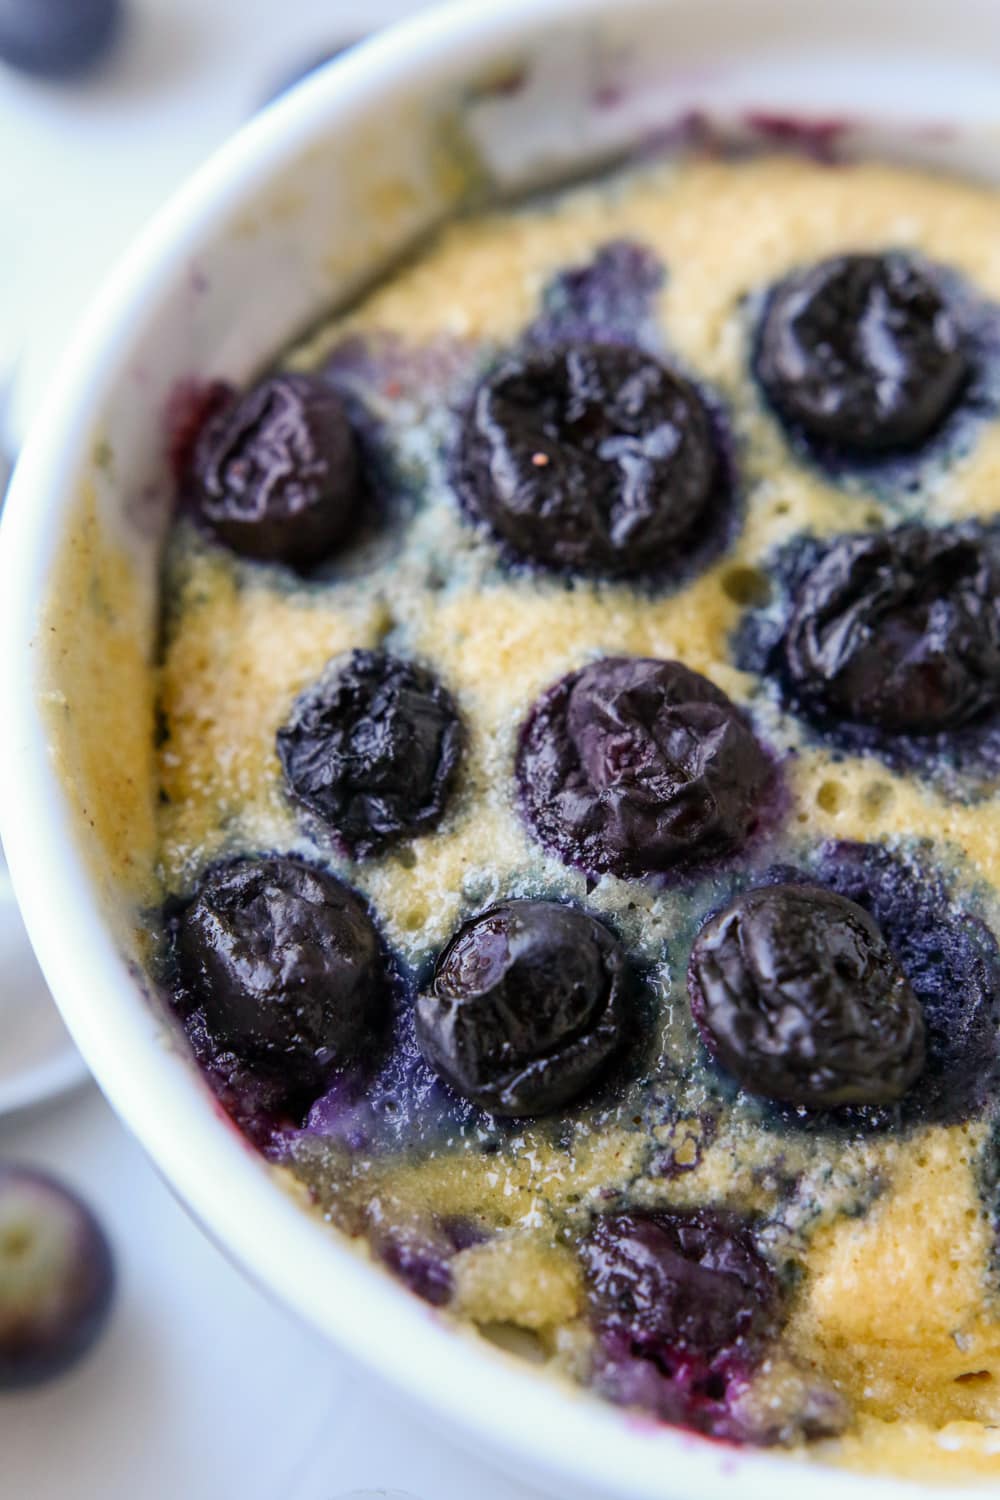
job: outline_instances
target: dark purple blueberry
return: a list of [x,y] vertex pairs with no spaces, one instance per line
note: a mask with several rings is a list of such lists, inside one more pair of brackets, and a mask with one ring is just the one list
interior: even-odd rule
[[32,1386],[56,1377],[78,1362],[90,1349],[107,1323],[114,1285],[113,1262],[107,1238],[92,1212],[77,1196],[48,1175],[36,1170],[0,1164],[0,1389]]
[[923,1011],[927,1063],[919,1081],[909,1092],[901,1105],[903,1118],[954,1123],[973,1117],[989,1106],[1000,1085],[1000,949],[990,928],[971,911],[953,900],[939,870],[916,857],[877,846],[838,841],[825,847],[818,873],[824,884],[867,910],[879,926],[908,979]]
[[521,557],[550,568],[619,576],[646,573],[673,562],[711,500],[719,469],[709,414],[692,385],[645,353],[623,344],[580,343],[512,358],[482,381],[464,418],[456,464],[457,484],[469,508]]
[[171,389],[167,403],[165,421],[167,454],[174,479],[179,488],[186,488],[192,480],[194,458],[200,436],[208,424],[235,401],[236,393],[231,385],[223,381],[179,380]]
[[459,765],[464,735],[454,700],[431,672],[386,653],[358,650],[332,660],[320,679],[296,699],[287,723],[278,731],[277,748],[290,794],[324,822],[355,857],[368,857],[400,839],[426,833],[437,825],[445,809]]
[[386,968],[377,932],[361,898],[333,875],[283,855],[242,859],[209,872],[175,924],[175,952],[180,978],[190,1005],[197,1008],[216,1047],[267,1076],[277,1078],[290,1094],[318,1093],[334,1069],[373,1045],[385,1016],[388,994]]
[[438,961],[431,988],[416,1000],[417,1040],[427,1060],[458,1092],[496,1115],[539,1115],[558,1108],[583,1091],[596,1078],[623,1040],[628,1012],[628,965],[620,944],[602,923],[578,909],[553,901],[509,900],[487,910],[461,927]]
[[123,0],[0,0],[0,60],[19,71],[45,78],[68,78],[85,72],[108,55],[118,39],[124,17]]
[[995,538],[969,527],[957,526],[936,530],[914,525],[882,533],[843,536],[832,542],[795,593],[784,645],[786,668],[796,699],[816,716],[850,721],[894,733],[929,733],[957,727],[996,707],[1000,697],[1000,549]]
[[758,819],[761,797],[772,776],[771,765],[741,713],[720,688],[676,661],[638,658],[604,658],[560,680],[536,703],[523,729],[517,757],[517,773],[526,813],[540,840],[567,861],[589,871],[635,877],[728,853],[743,843]]
[[952,408],[969,373],[969,362],[956,318],[927,274],[903,253],[844,255],[794,272],[773,291],[766,306],[756,351],[756,372],[771,403],[785,422],[808,438],[850,452],[866,455],[914,448],[927,439]]
[[312,375],[286,374],[269,377],[210,419],[200,434],[193,457],[193,497],[199,519],[220,540],[244,557],[305,567],[321,562],[345,537],[357,518],[362,502],[362,481],[358,448],[341,399],[329,385]]
[[597,1338],[594,1378],[605,1395],[622,1404],[644,1406],[666,1420],[721,1437],[742,1437],[730,1407],[780,1325],[780,1300],[777,1278],[757,1250],[750,1227],[734,1216],[710,1208],[617,1213],[598,1217],[581,1251],[588,1288],[591,1316]]
[[900,965],[871,916],[861,906],[833,892],[810,886],[770,885],[747,892],[703,925],[691,951],[688,979],[692,1013],[711,1052],[746,1089],[771,1099],[820,1109],[846,1104],[885,1104],[897,1101],[917,1082],[925,1063],[923,1011]]

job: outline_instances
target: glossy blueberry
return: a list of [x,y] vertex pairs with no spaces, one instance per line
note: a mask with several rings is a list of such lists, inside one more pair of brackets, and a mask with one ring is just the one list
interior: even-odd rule
[[172,473],[178,489],[185,490],[192,484],[194,459],[200,437],[209,423],[236,402],[238,392],[225,381],[180,380],[173,385],[168,398],[165,419],[167,452]]
[[513,357],[484,379],[464,417],[456,463],[456,481],[466,504],[519,556],[549,568],[631,577],[672,563],[711,500],[719,468],[709,415],[692,385],[645,353],[627,345],[581,342]]
[[359,650],[334,659],[319,680],[300,695],[277,738],[277,748],[290,794],[334,831],[347,850],[359,858],[372,855],[395,841],[427,832],[440,821],[455,779],[463,743],[462,725],[451,696],[431,672],[383,652]]
[[118,38],[124,17],[123,0],[4,0],[0,5],[0,60],[19,71],[47,78],[65,78],[85,72],[108,55]]
[[963,335],[945,299],[925,271],[902,253],[844,255],[794,272],[772,292],[765,309],[756,351],[756,372],[771,403],[785,422],[808,438],[845,452],[867,455],[914,448],[926,440],[955,404],[970,371]]
[[770,885],[747,892],[703,925],[692,948],[688,976],[692,1013],[711,1052],[750,1091],[775,1100],[813,1107],[891,1103],[901,1098],[920,1076],[925,1059],[923,1012],[909,982],[872,917],[857,904],[833,892],[810,886]]
[[362,481],[358,448],[340,396],[318,377],[302,374],[283,374],[267,378],[210,418],[198,438],[192,462],[192,497],[199,519],[216,537],[241,555],[257,560],[282,562],[304,568],[320,562],[343,540],[357,518],[362,502]]
[[332,875],[284,855],[242,859],[209,872],[175,924],[175,952],[179,975],[190,1005],[196,1007],[215,1046],[264,1075],[278,1079],[289,1094],[319,1093],[335,1067],[352,1059],[377,1038],[387,1006],[388,982],[378,935],[360,897]]
[[899,1105],[904,1119],[953,1123],[974,1117],[990,1106],[1000,1086],[1000,948],[990,928],[970,909],[951,895],[936,858],[918,849],[909,854],[879,846],[844,841],[825,845],[817,873],[823,884],[864,908],[878,925],[899,962],[919,1002],[924,1018],[926,1059],[924,1072]]
[[539,838],[566,861],[592,872],[639,876],[724,854],[740,846],[756,824],[763,794],[771,778],[771,766],[742,714],[718,687],[676,661],[626,657],[600,659],[560,680],[536,703],[523,729],[517,757],[517,773],[525,811]]
[[881,533],[842,536],[833,542],[800,584],[794,598],[784,644],[785,668],[795,697],[814,717],[846,720],[892,733],[927,733],[959,727],[996,707],[1000,697],[1000,540],[972,526],[953,526],[938,530],[912,525]]
[[629,982],[626,957],[619,943],[601,922],[581,911],[554,901],[512,900],[498,904],[463,925],[439,959],[430,989],[417,1000],[417,1039],[428,1063],[460,1093],[496,1115],[538,1115],[558,1108],[583,1091],[595,1079],[622,1042],[627,1022]]
[[47,1174],[7,1164],[0,1165],[0,1389],[31,1386],[59,1375],[87,1354],[107,1322],[113,1291],[113,1262],[107,1238],[93,1214],[79,1198]]
[[648,1408],[664,1419],[721,1437],[742,1436],[731,1410],[732,1400],[764,1353],[780,1322],[780,1296],[775,1274],[757,1251],[750,1227],[735,1216],[710,1208],[691,1210],[634,1211],[599,1216],[581,1250],[597,1344],[594,1375],[599,1388],[614,1401]]

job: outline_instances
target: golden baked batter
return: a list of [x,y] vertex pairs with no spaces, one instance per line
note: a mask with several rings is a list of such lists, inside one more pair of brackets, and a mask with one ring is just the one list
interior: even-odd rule
[[[825,748],[733,654],[732,637],[747,609],[769,598],[773,552],[792,536],[882,528],[911,513],[932,523],[995,515],[1000,484],[1000,420],[970,422],[957,449],[916,469],[911,488],[828,475],[796,454],[749,373],[756,299],[789,269],[844,251],[909,248],[960,273],[983,298],[1000,301],[1000,195],[983,187],[878,164],[829,167],[787,157],[653,166],[510,210],[455,223],[386,283],[289,357],[290,367],[309,370],[333,358],[338,382],[378,420],[405,502],[392,537],[363,540],[308,584],[282,569],[243,562],[181,520],[169,545],[166,648],[159,680],[159,877],[166,892],[184,897],[211,863],[238,852],[300,850],[329,863],[367,896],[392,949],[419,969],[470,913],[511,894],[570,898],[612,918],[621,938],[646,960],[655,1007],[641,1076],[618,1099],[567,1111],[565,1128],[529,1121],[496,1136],[467,1121],[439,1135],[416,1133],[410,1149],[354,1153],[318,1128],[295,1139],[287,1165],[335,1222],[356,1230],[372,1215],[425,1232],[430,1219],[458,1218],[485,1231],[455,1255],[453,1309],[494,1339],[572,1376],[585,1377],[590,1337],[572,1235],[599,1205],[715,1204],[762,1215],[768,1254],[803,1267],[786,1330],[747,1399],[794,1412],[810,1384],[843,1397],[851,1416],[844,1435],[809,1449],[830,1462],[918,1476],[1000,1472],[1000,1330],[989,1165],[994,1147],[987,1118],[866,1133],[799,1130],[745,1097],[714,1091],[687,1008],[684,974],[692,933],[714,902],[710,875],[663,887],[606,876],[594,885],[537,845],[516,810],[511,773],[518,729],[538,693],[563,674],[605,653],[679,658],[750,709],[758,733],[785,761],[789,805],[752,857],[755,868],[806,858],[826,838],[888,844],[945,873],[955,896],[1000,930],[1000,825],[991,791],[963,800],[866,756]],[[553,277],[617,240],[635,241],[662,261],[666,278],[650,314],[664,354],[722,399],[734,440],[744,514],[727,549],[677,588],[651,589],[511,569],[457,508],[444,459],[457,407],[488,363],[523,335]],[[372,860],[352,864],[306,833],[284,790],[274,739],[296,696],[339,651],[380,645],[433,667],[457,702],[469,734],[457,792],[439,829]],[[656,1122],[649,1080],[663,1063],[676,1092]],[[100,777],[89,786],[107,808],[117,802]]]

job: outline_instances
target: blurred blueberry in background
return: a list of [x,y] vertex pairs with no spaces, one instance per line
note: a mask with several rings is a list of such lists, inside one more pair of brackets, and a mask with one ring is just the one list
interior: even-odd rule
[[75,76],[96,65],[110,53],[121,31],[124,15],[122,0],[0,0],[0,60],[20,71],[46,78],[62,78]]

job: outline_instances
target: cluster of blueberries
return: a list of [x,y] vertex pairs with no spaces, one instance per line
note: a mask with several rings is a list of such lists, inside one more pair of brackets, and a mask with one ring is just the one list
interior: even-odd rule
[[111,1246],[97,1218],[76,1194],[45,1172],[4,1161],[0,1166],[0,1391],[29,1388],[59,1376],[84,1358],[106,1325],[114,1294],[115,1270]]
[[[881,872],[891,943],[866,899],[876,852],[853,846],[834,885],[791,871],[743,892],[702,924],[689,956],[690,1011],[713,1057],[750,1093],[807,1111],[894,1105],[924,1076],[930,1093],[943,1056],[953,1078],[976,1053],[992,993],[970,929],[938,927],[932,902],[911,941],[898,917],[901,871]],[[580,337],[549,347],[528,344],[482,379],[461,419],[450,471],[463,508],[516,561],[554,572],[629,579],[664,577],[688,554],[726,480],[713,414],[694,384],[633,344]],[[570,866],[631,880],[705,866],[746,846],[775,790],[777,768],[743,714],[716,685],[676,661],[615,657],[595,661],[552,684],[521,726],[514,768],[522,812],[538,841]],[[790,705],[819,729],[845,721],[888,735],[935,735],[980,722],[1000,699],[1000,556],[990,528],[904,526],[820,544],[795,589],[772,668]],[[368,1053],[391,1008],[392,967],[364,901],[332,873],[290,855],[238,859],[209,871],[170,924],[177,996],[220,1052],[274,1080],[305,1110],[343,1066]],[[457,1093],[495,1116],[540,1116],[583,1094],[620,1051],[636,1019],[634,970],[618,938],[597,916],[558,900],[507,899],[465,922],[445,947],[415,1004],[416,1037],[426,1062]],[[709,1209],[600,1214],[580,1247],[597,1335],[594,1380],[611,1398],[721,1436],[776,1440],[734,1417],[736,1395],[781,1321],[782,1289],[745,1223]],[[767,298],[755,341],[754,371],[771,407],[796,443],[859,458],[917,449],[954,409],[973,372],[969,341],[932,274],[901,254],[841,256],[789,276]],[[311,828],[360,861],[439,825],[457,780],[466,737],[455,702],[431,671],[380,650],[340,656],[296,701],[276,743],[288,793]],[[270,376],[243,397],[214,388],[180,435],[184,496],[201,526],[243,556],[308,570],[347,539],[364,500],[363,456],[340,396],[319,375]],[[805,1436],[834,1431],[844,1418],[821,1404],[797,1418]],[[974,1000],[957,1031],[945,1020],[957,974]]]
[[[523,731],[517,767],[529,821],[565,859],[632,878],[737,848],[751,828],[772,766],[734,705],[707,680],[675,662],[609,657],[571,674],[540,700]],[[776,1099],[817,1106],[899,1099],[922,1069],[923,1031],[919,1004],[871,918],[853,902],[831,892],[775,885],[748,894],[703,927],[691,956],[692,1011],[714,1053],[748,1088]],[[280,1073],[299,1094],[321,1091],[333,1068],[356,1057],[387,1012],[388,977],[374,925],[358,897],[332,875],[285,856],[239,860],[211,872],[178,920],[175,939],[181,977],[216,1041],[253,1066]],[[455,1089],[496,1115],[535,1115],[560,1107],[590,1085],[628,1034],[631,987],[627,957],[605,924],[585,912],[553,901],[509,900],[464,925],[439,958],[431,987],[416,1002],[417,1035],[426,1059]],[[431,673],[381,652],[357,651],[337,660],[297,701],[277,740],[289,792],[358,859],[438,823],[458,766],[463,730],[453,702]]]
[[[720,481],[711,416],[695,386],[635,346],[583,341],[508,358],[482,380],[464,413],[452,467],[465,506],[522,560],[556,570],[634,578],[677,559]],[[733,854],[753,834],[776,771],[742,713],[719,688],[678,662],[624,657],[598,660],[556,682],[533,707],[520,733],[515,770],[523,813],[542,844],[587,873],[639,878]],[[770,1098],[816,1108],[896,1101],[920,1076],[925,1055],[921,1006],[873,919],[857,904],[831,891],[776,884],[744,894],[703,926],[690,957],[691,1010],[712,1053],[746,1088]],[[799,710],[818,723],[841,718],[891,732],[928,734],[970,723],[995,708],[1000,687],[1000,559],[991,533],[975,526],[907,527],[834,539],[799,583],[784,632],[780,670]],[[281,1073],[298,1094],[320,1091],[334,1068],[357,1054],[386,1008],[386,970],[372,921],[357,897],[331,875],[289,858],[254,858],[211,871],[175,925],[179,974],[216,1042],[256,1068]],[[534,1115],[559,1107],[590,1085],[628,1032],[629,966],[615,937],[591,914],[550,901],[506,901],[466,923],[440,957],[431,987],[417,999],[417,1035],[428,1062],[459,1092],[495,1114]],[[754,368],[773,408],[796,435],[866,453],[913,448],[938,426],[960,396],[971,362],[958,321],[929,275],[902,254],[841,256],[792,275],[769,295],[757,335]],[[465,734],[454,701],[430,671],[382,652],[357,651],[335,661],[297,700],[277,742],[289,794],[352,857],[363,859],[438,825],[457,776]],[[270,376],[241,399],[217,390],[190,439],[185,486],[201,524],[241,555],[308,568],[346,540],[358,510],[365,478],[358,443],[339,394],[318,375]]]

